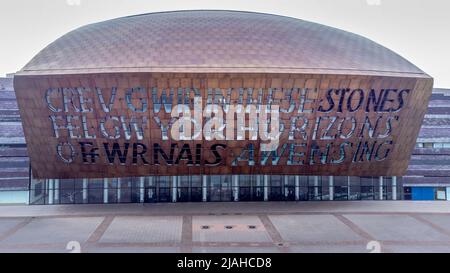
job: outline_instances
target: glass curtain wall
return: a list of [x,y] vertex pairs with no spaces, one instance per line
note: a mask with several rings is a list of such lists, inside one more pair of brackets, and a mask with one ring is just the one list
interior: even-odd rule
[[44,180],[32,179],[30,186],[30,204],[73,204],[130,203],[181,202],[197,202],[208,201],[212,202],[251,201],[319,201],[334,200],[338,201],[355,200],[399,200],[403,198],[404,193],[400,178],[384,177],[358,177],[300,176],[270,175],[194,175],[192,176],[174,176],[85,179],[48,179]]

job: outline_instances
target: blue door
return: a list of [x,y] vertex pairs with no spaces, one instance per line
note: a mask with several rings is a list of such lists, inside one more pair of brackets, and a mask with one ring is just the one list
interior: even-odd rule
[[432,187],[412,187],[412,200],[435,200],[434,195],[434,188]]

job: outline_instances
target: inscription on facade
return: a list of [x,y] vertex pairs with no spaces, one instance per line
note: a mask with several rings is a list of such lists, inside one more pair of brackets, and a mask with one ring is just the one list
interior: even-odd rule
[[256,73],[252,74],[234,73],[183,73],[126,72],[107,74],[41,75],[35,76],[19,75],[15,77],[15,87],[34,178],[89,178],[180,175],[263,174],[337,176],[403,176],[407,168],[432,89],[432,79],[411,76],[397,77],[377,75],[292,74]]
[[[55,148],[58,160],[66,164],[81,162],[85,164],[157,165],[219,166],[229,164],[233,166],[319,165],[382,161],[388,159],[395,146],[392,136],[401,121],[400,114],[409,97],[411,89],[385,88],[329,88],[322,90],[315,88],[221,88],[164,88],[136,86],[121,89],[115,86],[107,88],[81,86],[73,88],[48,88],[43,98],[48,109],[48,122],[52,129],[53,136],[60,141]],[[279,140],[274,148],[269,151],[262,151],[258,142],[264,142],[263,133],[254,128],[263,125],[269,135],[272,119],[260,119],[262,112],[277,118],[278,126],[274,135]],[[171,134],[172,126],[182,119],[192,125],[187,138],[174,139]],[[181,126],[180,132],[187,129]],[[231,155],[230,161],[225,159]]]

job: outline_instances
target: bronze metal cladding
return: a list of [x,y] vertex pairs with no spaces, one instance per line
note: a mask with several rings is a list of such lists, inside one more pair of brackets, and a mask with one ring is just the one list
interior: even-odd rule
[[[277,174],[383,176],[404,175],[427,107],[433,84],[432,78],[395,53],[363,37],[333,28],[292,18],[267,14],[231,11],[179,11],[147,14],[116,19],[86,26],[70,32],[45,48],[16,75],[14,82],[34,178],[84,178],[161,175],[220,174]],[[184,103],[192,110],[195,97],[202,97],[201,109],[214,102],[225,108],[230,105],[279,106],[280,130],[279,146],[273,151],[262,151],[263,140],[251,138],[248,131],[244,140],[236,138],[208,140],[200,133],[200,139],[175,141],[170,134],[171,126],[176,119],[170,113],[175,105]],[[203,116],[200,120],[202,129],[209,119]],[[244,115],[245,128],[253,121]]]

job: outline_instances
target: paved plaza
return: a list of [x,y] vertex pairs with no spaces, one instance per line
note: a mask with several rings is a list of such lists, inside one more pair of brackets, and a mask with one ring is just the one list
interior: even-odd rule
[[367,253],[374,249],[378,249],[382,252],[450,252],[450,202],[372,201],[361,201],[357,202],[225,203],[132,204],[116,205],[21,206],[0,206],[0,252],[70,252],[74,244],[80,246],[82,252],[230,252],[234,253],[257,252],[354,252]]

